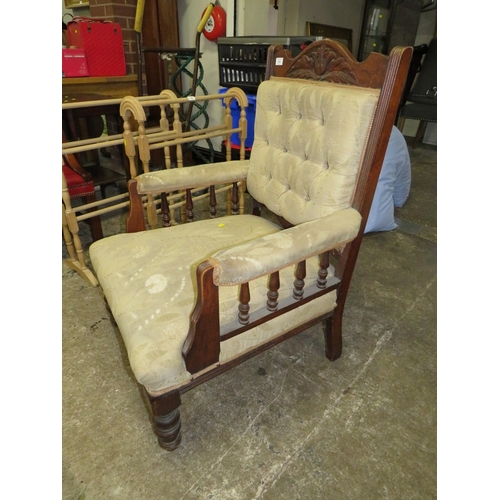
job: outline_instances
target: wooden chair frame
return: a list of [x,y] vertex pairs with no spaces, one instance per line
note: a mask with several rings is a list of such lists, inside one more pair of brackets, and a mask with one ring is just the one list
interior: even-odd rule
[[[197,301],[190,319],[190,328],[182,350],[186,369],[192,376],[189,381],[159,394],[145,391],[152,412],[154,429],[160,445],[167,450],[174,450],[180,444],[180,413],[181,395],[208,380],[321,321],[325,321],[325,355],[331,361],[340,357],[342,350],[342,320],[345,303],[369,212],[403,89],[412,53],[412,47],[395,47],[389,57],[374,52],[363,62],[358,62],[344,46],[331,40],[322,40],[313,43],[294,59],[280,45],[269,48],[266,74],[283,77],[302,78],[380,89],[380,94],[351,206],[361,214],[362,220],[357,236],[349,244],[324,252],[321,256],[316,289],[305,291],[303,285],[305,263],[301,261],[297,266],[295,288],[292,301],[278,304],[279,271],[270,274],[267,310],[253,316],[249,315],[249,293],[248,282],[241,285],[239,312],[235,328],[221,336],[219,321],[219,302],[218,287],[214,282],[214,265],[208,260],[197,267]],[[337,304],[335,309],[248,351],[223,364],[219,363],[220,343],[302,305],[306,301],[311,301],[332,290],[337,290]],[[146,228],[143,205],[137,179],[129,181],[130,211],[127,227],[128,232],[141,231]],[[325,271],[332,259],[335,263],[335,274],[327,283]],[[282,220],[284,228],[292,225]],[[147,159],[147,153],[143,150],[143,157]]]

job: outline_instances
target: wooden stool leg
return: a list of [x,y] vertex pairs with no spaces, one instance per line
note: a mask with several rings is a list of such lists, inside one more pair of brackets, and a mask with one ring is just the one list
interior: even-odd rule
[[[90,218],[91,231],[93,242],[103,238],[103,235],[101,221],[99,216]],[[96,198],[95,193],[84,198],[84,202],[87,203],[95,202]],[[97,210],[96,208],[90,208],[89,212]]]
[[398,120],[397,126],[398,130],[402,133],[403,131],[406,119],[407,118],[403,117],[400,116]]
[[415,148],[419,146],[422,142],[425,132],[427,125],[427,121],[421,120],[416,134],[414,140],[412,144],[412,148]]

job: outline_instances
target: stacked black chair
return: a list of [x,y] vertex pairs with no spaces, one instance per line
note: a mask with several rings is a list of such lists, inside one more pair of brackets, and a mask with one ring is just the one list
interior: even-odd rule
[[402,132],[406,119],[420,120],[420,122],[412,147],[419,145],[422,141],[428,122],[437,123],[437,39],[433,39],[430,43],[415,84],[409,93],[405,104],[401,107],[397,126]]

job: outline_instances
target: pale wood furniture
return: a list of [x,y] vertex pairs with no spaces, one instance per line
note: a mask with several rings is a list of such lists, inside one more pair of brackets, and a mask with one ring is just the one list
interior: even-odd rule
[[[97,107],[78,105],[79,102],[86,101],[90,102],[100,100],[107,100],[120,99],[126,96],[138,96],[138,75],[126,75],[125,76],[103,77],[90,77],[62,78],[62,104],[72,104],[72,107],[63,107],[63,129],[66,125],[66,136],[72,140],[96,137],[102,133],[103,125],[101,116],[105,116],[110,133],[117,133],[120,126],[118,104],[112,104],[107,107],[101,105]],[[81,160],[92,158],[94,165],[99,166],[99,158],[96,150],[95,152],[85,154]],[[101,132],[94,133],[96,126]]]
[[[232,133],[238,133],[242,139],[246,138],[246,117],[245,108],[249,105],[245,95],[240,89],[230,89],[224,97],[226,101],[225,118],[222,124],[199,130],[184,131],[179,118],[179,108],[192,98],[177,98],[174,93],[168,90],[157,96],[134,97],[63,103],[63,110],[85,107],[96,109],[117,106],[124,121],[124,133],[103,136],[87,139],[62,143],[62,154],[67,157],[86,151],[95,151],[104,147],[122,146],[125,150],[130,174],[134,178],[138,173],[149,172],[150,152],[156,150],[161,151],[164,158],[164,168],[170,169],[172,165],[170,154],[171,147],[177,150],[176,168],[183,169],[182,145],[189,142],[220,136],[227,140]],[[98,280],[88,267],[79,233],[79,222],[128,207],[129,203],[129,194],[125,193],[73,206],[64,174],[63,175],[62,193],[63,205],[63,231],[64,239],[70,258],[64,263],[77,272],[92,286],[98,286]],[[203,193],[188,197],[176,192],[171,192],[163,203],[170,203],[168,225],[174,225],[189,220],[193,204],[201,201],[212,195]],[[244,184],[240,182],[235,189],[231,183],[217,187],[217,193],[227,193],[227,211],[235,210],[239,213],[243,212],[243,194]],[[148,195],[144,197],[144,202],[148,209],[150,227],[155,227],[159,220],[158,215],[161,211],[162,198]],[[162,119],[159,127],[147,128],[146,109],[158,108]],[[234,99],[241,105],[241,117],[238,127],[233,127],[228,104]],[[222,107],[220,94],[196,97],[196,100],[208,101],[214,106]],[[172,125],[166,118],[166,113],[172,113],[174,117]],[[176,221],[174,213],[175,209],[180,209],[181,215]],[[225,157],[230,161],[230,150]]]
[[[82,199],[85,204],[96,202],[95,184],[90,173],[81,166],[76,157],[72,154],[63,155],[62,167],[64,179],[67,187],[70,199]],[[95,241],[103,237],[101,221],[99,217],[91,217],[90,222],[93,240]],[[63,143],[66,141],[63,133]]]
[[[180,395],[320,321],[325,321],[325,350],[328,360],[336,360],[342,353],[342,319],[345,302],[371,204],[411,58],[412,47],[396,47],[389,57],[376,53],[360,64],[345,47],[329,39],[313,43],[295,58],[273,46],[268,53],[268,74],[281,76],[264,82],[258,88],[254,143],[250,160],[143,173],[129,181],[130,205],[127,233],[105,238],[90,246],[90,258],[125,344],[132,371],[147,396],[153,416],[153,426],[161,446],[170,451],[180,445]],[[149,230],[152,220],[149,200],[144,206],[143,197],[162,199],[161,218],[168,226],[169,207],[166,193],[174,191],[183,192],[187,200],[201,187],[244,182],[253,199],[281,217],[285,230],[260,216],[238,215]],[[142,141],[142,158],[147,160],[149,143]],[[186,219],[194,220],[189,208]]]
[[138,96],[138,79],[137,75],[125,75],[127,76],[109,77],[88,77],[62,78],[62,94],[68,96],[75,94],[89,93],[102,95],[107,98],[121,98],[128,95]]
[[[93,241],[103,238],[102,225],[99,215],[92,214],[96,209],[96,202],[95,185],[90,173],[81,166],[74,154],[69,153],[62,156],[62,199],[63,203],[62,218],[62,228],[63,236],[69,257],[65,262],[67,266],[81,274],[93,286],[97,286],[97,281],[86,265],[78,234],[78,224],[72,213],[66,211],[64,207],[72,207],[71,200],[81,199],[85,208],[79,220],[89,219]],[[63,145],[67,142],[63,132],[62,137]],[[73,239],[72,231],[76,236],[76,246]]]

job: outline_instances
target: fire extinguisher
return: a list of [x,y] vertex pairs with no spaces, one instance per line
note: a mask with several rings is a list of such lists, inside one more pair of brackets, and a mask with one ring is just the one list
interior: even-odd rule
[[202,15],[202,20],[199,25],[201,25],[205,19],[203,33],[206,38],[211,41],[216,41],[220,37],[226,35],[226,12],[221,6],[211,3],[204,11]]

